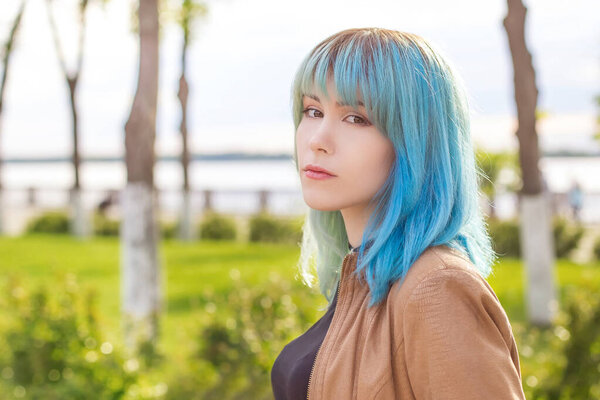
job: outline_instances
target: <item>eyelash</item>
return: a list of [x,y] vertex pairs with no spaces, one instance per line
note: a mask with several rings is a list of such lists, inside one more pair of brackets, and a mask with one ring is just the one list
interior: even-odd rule
[[[354,124],[367,126],[370,125],[370,122],[365,118],[361,116],[357,115],[348,115],[350,116],[361,119],[363,122],[356,122],[352,124]],[[312,117],[308,116],[308,113],[309,111],[313,110],[318,112],[322,114],[319,110],[312,108],[306,108],[301,112],[305,115],[306,115],[310,118],[318,118],[316,117]]]

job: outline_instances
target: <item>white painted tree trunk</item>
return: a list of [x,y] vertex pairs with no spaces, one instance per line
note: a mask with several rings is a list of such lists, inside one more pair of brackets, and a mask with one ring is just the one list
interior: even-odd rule
[[180,240],[187,241],[193,240],[195,236],[193,214],[191,204],[191,193],[184,189],[182,197],[182,206],[180,214],[179,225],[179,232],[178,232]]
[[547,326],[552,322],[558,306],[556,295],[554,272],[555,253],[552,232],[551,216],[549,204],[546,192],[536,195],[522,195],[520,201],[520,225],[521,251],[524,261],[527,278],[527,287],[525,288],[527,308],[530,322],[537,325]]
[[161,307],[161,276],[158,261],[158,252],[157,248],[158,232],[155,220],[155,198],[149,185],[143,182],[128,182],[122,193],[121,200],[122,210],[121,249],[122,253],[121,280],[122,309],[124,317],[127,346],[132,348],[141,341],[150,340],[157,337],[158,317]]
[[82,195],[81,189],[72,189],[70,193],[70,200],[71,204],[70,208],[71,230],[72,234],[77,237],[80,238],[88,237],[90,232],[90,224],[88,220],[85,208],[83,204]]

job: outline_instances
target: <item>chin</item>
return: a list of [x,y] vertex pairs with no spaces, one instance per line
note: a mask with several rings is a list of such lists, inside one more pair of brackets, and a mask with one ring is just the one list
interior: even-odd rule
[[304,196],[304,201],[310,208],[321,211],[335,211],[340,210],[339,205],[332,202],[332,201],[322,198],[316,198],[308,196]]

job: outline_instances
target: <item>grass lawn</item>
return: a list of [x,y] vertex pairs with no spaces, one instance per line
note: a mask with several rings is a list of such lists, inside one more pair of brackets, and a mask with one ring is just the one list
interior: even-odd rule
[[[162,331],[160,349],[174,361],[182,360],[190,351],[180,344],[187,343],[197,327],[193,314],[205,290],[216,291],[227,288],[230,283],[230,272],[235,269],[239,271],[242,280],[250,284],[257,284],[268,279],[270,273],[277,273],[285,279],[293,280],[296,272],[295,265],[300,252],[296,246],[288,245],[207,242],[185,243],[174,241],[162,241],[159,252],[162,265],[166,311],[161,322]],[[97,238],[81,241],[68,236],[32,235],[13,238],[0,238],[0,288],[13,276],[19,277],[24,285],[31,287],[39,285],[52,285],[69,274],[74,274],[82,288],[94,288],[98,293],[98,306],[107,339],[121,343],[119,267],[119,243],[117,238]],[[521,260],[503,259],[495,267],[495,273],[487,280],[496,292],[511,321],[520,323],[525,321],[523,298],[524,279]],[[561,259],[557,264],[557,277],[562,292],[566,286],[582,284],[600,286],[600,264],[578,265]],[[315,291],[315,305],[320,306],[326,304]]]
[[[285,278],[292,280],[295,274],[295,264],[300,251],[294,246],[284,245],[208,242],[184,243],[176,241],[163,241],[160,246],[159,255],[162,265],[166,312],[161,321],[161,350],[175,359],[188,355],[189,349],[181,348],[180,343],[187,343],[197,325],[191,314],[205,290],[216,291],[227,288],[231,283],[230,270],[239,270],[241,280],[250,284],[256,284],[268,278],[270,273],[276,273]],[[4,237],[0,239],[0,287],[4,287],[8,278],[17,277],[24,286],[32,288],[42,285],[54,286],[69,274],[75,275],[77,281],[82,289],[94,289],[98,295],[98,308],[107,339],[121,343],[119,254],[121,249],[117,238],[103,237],[80,241],[69,236],[51,235],[29,235],[15,238]]]

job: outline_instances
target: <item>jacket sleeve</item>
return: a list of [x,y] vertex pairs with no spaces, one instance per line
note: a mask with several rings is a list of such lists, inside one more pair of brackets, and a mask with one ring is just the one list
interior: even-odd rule
[[[508,318],[493,290],[477,272],[452,268],[445,268],[434,272],[423,278],[416,286],[407,300],[403,315],[404,344],[399,348],[403,350],[410,384],[417,400],[434,399],[454,400],[487,399],[525,399],[522,387],[518,354],[517,349]],[[395,358],[402,357],[400,353]]]

